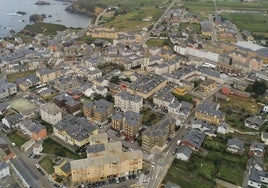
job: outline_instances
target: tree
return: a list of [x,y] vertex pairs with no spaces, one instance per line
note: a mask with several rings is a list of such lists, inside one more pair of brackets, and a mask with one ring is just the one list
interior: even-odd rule
[[110,80],[111,83],[118,84],[120,81],[119,76],[113,76]]
[[111,94],[107,94],[106,96],[106,100],[110,102],[114,103],[114,98]]

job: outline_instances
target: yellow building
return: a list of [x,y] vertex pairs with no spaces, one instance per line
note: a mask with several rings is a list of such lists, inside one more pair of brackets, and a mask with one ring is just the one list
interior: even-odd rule
[[220,123],[224,122],[225,118],[225,114],[221,111],[219,109],[219,105],[218,103],[210,102],[206,102],[208,103],[204,103],[200,105],[199,105],[195,113],[195,118],[204,121],[208,122],[215,125],[219,125]]
[[56,71],[51,69],[40,69],[42,70],[37,70],[36,72],[36,76],[40,79],[41,83],[48,83],[56,79],[57,75],[56,77]]
[[177,87],[172,90],[172,91],[174,94],[181,95],[185,95],[186,93],[186,89],[183,87]]
[[84,159],[76,160],[70,162],[71,169],[72,179],[73,184],[87,182],[96,182],[105,180],[111,177],[121,177],[133,174],[139,173],[142,168],[142,164],[143,158],[142,152],[137,150],[138,151],[123,152],[112,154],[103,155],[98,157],[92,157]]
[[62,176],[66,178],[70,176],[71,175],[70,162],[69,162],[66,160],[64,160],[61,164],[57,165],[54,166],[55,172],[58,176]]
[[215,89],[216,89],[217,85],[216,81],[209,79],[206,80],[201,83],[200,84],[199,86],[201,90],[202,91],[206,93],[208,93]]

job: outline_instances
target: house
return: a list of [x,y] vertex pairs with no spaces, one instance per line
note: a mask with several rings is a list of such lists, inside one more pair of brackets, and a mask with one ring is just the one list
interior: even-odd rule
[[259,170],[253,167],[253,168],[250,169],[249,174],[248,181],[247,183],[248,187],[258,188],[265,187],[267,186],[268,182],[268,173],[261,170]]
[[8,115],[2,119],[2,123],[7,127],[10,129],[13,128],[18,127],[21,123],[21,119],[22,121],[23,116],[19,114],[10,114],[12,115]]
[[26,152],[35,144],[35,140],[31,139],[27,141],[20,147],[21,151]]
[[22,123],[20,127],[20,128],[25,134],[30,136],[33,140],[37,141],[43,139],[47,137],[47,134],[46,127],[38,123],[34,122],[30,120],[27,120],[23,122]]
[[40,80],[42,84],[51,82],[52,81],[56,79],[57,77],[56,71],[52,69],[41,69],[36,71],[36,75]]
[[264,112],[268,112],[268,105],[264,105],[262,111]]
[[244,154],[245,150],[244,146],[244,142],[241,140],[237,138],[230,138],[232,139],[228,139],[227,143],[227,147],[226,151],[227,151],[231,153],[242,155]]
[[90,121],[101,125],[107,122],[109,117],[111,117],[113,113],[113,103],[107,101],[103,99],[101,99],[99,100],[85,104],[84,107],[84,116],[88,118]]
[[0,115],[3,115],[6,111],[10,109],[11,105],[7,103],[3,102],[4,103],[0,103]]
[[9,83],[5,81],[0,81],[0,99],[3,99],[7,97],[17,93],[17,88],[16,84],[12,83]]
[[53,131],[54,135],[66,142],[72,145],[80,147],[85,145],[89,143],[90,139],[90,135],[94,135],[98,134],[98,127],[92,124],[84,117],[66,116],[62,121],[57,124],[53,126]]
[[59,164],[54,166],[55,173],[59,176],[66,178],[67,178],[71,175],[71,171],[70,162],[66,161],[68,160],[63,160],[62,163]]
[[262,132],[261,135],[261,141],[264,142],[265,145],[268,145],[268,133],[266,132]]
[[62,114],[61,110],[58,106],[53,103],[46,103],[48,104],[44,104],[40,106],[40,111],[41,119],[48,123],[52,125],[54,125],[61,121],[62,119]]
[[194,151],[200,151],[205,138],[205,134],[203,133],[199,130],[192,129],[188,129],[186,134],[183,137],[181,143],[181,145],[184,145],[188,147]]
[[0,179],[4,178],[5,177],[10,175],[10,169],[8,164],[4,162],[0,162]]
[[249,155],[252,156],[264,157],[265,151],[265,145],[262,143],[254,141],[253,143],[252,141],[250,148]]
[[37,141],[33,146],[32,151],[33,149],[33,154],[40,155],[40,154],[43,150],[43,144],[42,146],[43,141],[41,140]]
[[69,114],[73,114],[79,112],[81,109],[82,105],[80,101],[75,101],[71,96],[66,93],[64,93],[59,95],[55,97],[54,98],[54,103],[59,107],[63,107]]
[[259,130],[262,126],[264,123],[264,119],[260,116],[255,116],[257,115],[250,117],[245,120],[245,126],[252,129]]
[[180,145],[178,149],[177,147],[176,154],[176,158],[181,160],[184,161],[188,161],[191,157],[193,153],[192,151],[188,146],[182,145],[181,147]]
[[227,134],[229,131],[229,125],[227,123],[224,123],[220,124],[217,128],[217,133],[223,134]]

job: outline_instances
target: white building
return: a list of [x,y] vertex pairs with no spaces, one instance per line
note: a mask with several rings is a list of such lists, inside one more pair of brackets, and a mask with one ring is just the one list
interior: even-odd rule
[[188,161],[190,159],[193,152],[192,151],[189,147],[185,146],[181,146],[177,149],[176,158],[181,160],[184,161]]
[[53,103],[47,103],[49,104],[45,104],[41,106],[40,105],[40,109],[41,119],[53,125],[54,125],[61,121],[62,119],[62,114],[61,110],[58,106]]
[[5,177],[9,175],[10,175],[10,169],[8,164],[4,162],[1,162],[0,165],[0,179]]
[[143,98],[139,96],[130,94],[130,93],[124,91],[119,93],[114,96],[115,106],[121,108],[121,110],[125,112],[129,110],[134,112],[139,113],[141,108],[142,108],[143,104]]
[[43,150],[42,141],[41,140],[37,142],[36,142],[33,147],[33,154],[39,155],[42,151]]

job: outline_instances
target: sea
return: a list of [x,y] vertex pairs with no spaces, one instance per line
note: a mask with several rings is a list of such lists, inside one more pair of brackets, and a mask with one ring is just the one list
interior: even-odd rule
[[[87,16],[75,14],[63,10],[68,6],[65,2],[53,0],[45,0],[43,1],[48,2],[52,5],[34,5],[39,0],[0,0],[0,37],[10,36],[11,34],[10,30],[15,30],[13,31],[18,32],[23,29],[25,25],[30,24],[29,17],[33,14],[46,14],[47,18],[45,18],[44,22],[51,23],[55,23],[64,25],[68,27],[81,28],[88,26],[91,22],[91,18]],[[17,11],[21,11],[26,12],[26,15],[17,14]],[[50,18],[47,16],[51,15]]]

